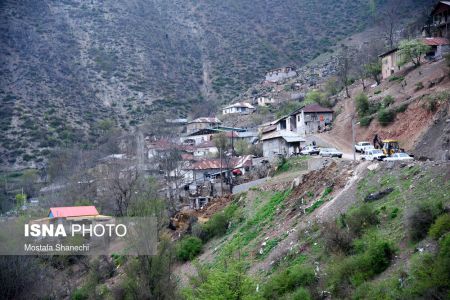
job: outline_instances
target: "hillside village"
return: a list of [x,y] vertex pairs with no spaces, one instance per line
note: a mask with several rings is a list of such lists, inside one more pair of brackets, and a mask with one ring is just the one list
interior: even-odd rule
[[[446,299],[450,290],[450,232],[450,43],[448,29],[450,21],[450,1],[439,1],[430,12],[429,21],[410,39],[399,39],[392,47],[376,47],[366,38],[357,49],[343,44],[334,53],[316,64],[299,67],[288,65],[268,70],[259,82],[216,110],[194,118],[162,115],[146,126],[137,126],[130,134],[117,133],[109,123],[99,129],[106,142],[95,151],[55,152],[49,160],[47,170],[15,172],[3,176],[5,194],[14,195],[16,203],[2,203],[1,217],[6,219],[24,215],[54,220],[56,211],[75,211],[78,206],[94,212],[63,216],[87,220],[100,216],[138,216],[149,209],[161,224],[160,244],[165,246],[151,259],[129,256],[119,251],[91,262],[74,256],[58,262],[64,267],[42,277],[43,283],[60,276],[60,286],[52,289],[52,297],[59,299],[392,299]],[[29,292],[38,298],[46,293],[34,285]],[[158,201],[150,199],[164,199],[167,212],[162,212]]]

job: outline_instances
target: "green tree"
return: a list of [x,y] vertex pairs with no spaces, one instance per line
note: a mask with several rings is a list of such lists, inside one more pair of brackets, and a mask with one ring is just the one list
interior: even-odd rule
[[380,77],[382,70],[382,66],[381,61],[376,61],[378,62],[371,63],[364,65],[364,68],[367,74],[373,78],[376,82],[378,84],[382,83],[381,82],[381,78]]
[[22,194],[17,194],[15,195],[16,205],[17,209],[19,209],[24,205],[27,198],[26,194],[20,193]]
[[361,93],[357,95],[355,99],[356,109],[360,118],[364,117],[367,113],[369,109],[369,104],[368,97],[363,93]]
[[235,144],[235,150],[237,154],[241,156],[249,153],[249,144],[244,140],[237,140]]
[[308,92],[305,98],[304,104],[305,103],[309,104],[312,103],[317,103],[323,106],[330,107],[331,105],[326,95],[322,92],[315,90]]
[[399,66],[405,65],[406,63],[411,62],[417,67],[421,65],[421,59],[423,55],[430,51],[431,48],[418,39],[412,40],[404,40],[400,42],[398,53],[400,57]]

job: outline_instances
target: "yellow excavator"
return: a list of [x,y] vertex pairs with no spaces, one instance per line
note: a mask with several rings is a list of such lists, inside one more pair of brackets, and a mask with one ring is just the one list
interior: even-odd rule
[[383,143],[382,149],[383,153],[387,156],[390,156],[395,153],[404,152],[404,150],[400,148],[398,140],[382,140],[382,145]]

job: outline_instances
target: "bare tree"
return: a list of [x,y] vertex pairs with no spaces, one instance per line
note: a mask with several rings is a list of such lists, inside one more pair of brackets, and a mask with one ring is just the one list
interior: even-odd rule
[[157,164],[160,171],[164,177],[164,181],[167,194],[169,210],[172,212],[176,211],[176,209],[180,195],[179,192],[184,179],[184,172],[183,168],[181,155],[181,151],[174,146],[174,148],[159,152],[154,158],[154,163]]
[[400,10],[400,1],[390,1],[385,8],[385,10],[378,21],[378,23],[383,33],[383,35],[390,49],[394,48],[395,42],[395,36],[396,32],[400,26],[399,20],[400,20],[399,16]]
[[338,55],[337,74],[337,76],[340,82],[344,88],[346,93],[346,97],[350,97],[348,86],[350,85],[350,81],[351,63],[350,56],[348,52],[348,48],[344,47]]

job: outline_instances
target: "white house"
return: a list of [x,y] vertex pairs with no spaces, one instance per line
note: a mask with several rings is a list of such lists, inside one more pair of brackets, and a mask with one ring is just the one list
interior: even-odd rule
[[297,73],[295,67],[291,66],[286,66],[288,67],[279,68],[269,71],[266,73],[265,80],[268,82],[274,83],[290,78],[297,76]]
[[275,102],[275,99],[273,97],[265,96],[259,96],[261,97],[257,97],[256,100],[258,106],[265,106],[276,103]]
[[218,152],[218,150],[213,141],[209,140],[210,141],[205,141],[195,146],[194,153],[193,152],[194,157],[210,157],[216,155]]
[[243,102],[241,103],[237,103],[224,107],[222,110],[223,115],[230,114],[249,114],[255,111],[255,107],[249,103]]

